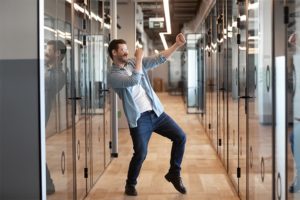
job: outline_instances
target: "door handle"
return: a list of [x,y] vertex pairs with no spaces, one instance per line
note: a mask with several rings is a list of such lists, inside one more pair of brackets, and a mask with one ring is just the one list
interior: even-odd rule
[[99,92],[109,92],[111,90],[107,89],[99,89]]
[[246,96],[238,96],[239,98],[244,99],[248,99],[255,98],[255,97],[244,95]]
[[269,92],[271,84],[271,74],[269,65],[267,65],[266,76],[266,82],[267,92]]
[[74,100],[81,100],[83,98],[81,97],[71,97],[67,99]]

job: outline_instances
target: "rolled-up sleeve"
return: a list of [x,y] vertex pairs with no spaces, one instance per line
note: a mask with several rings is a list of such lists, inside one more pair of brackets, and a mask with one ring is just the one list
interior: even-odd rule
[[150,70],[148,69],[154,68],[163,63],[167,60],[163,55],[159,54],[154,56],[149,57],[145,57],[142,62],[143,66],[143,68],[146,70]]
[[132,70],[132,75],[130,76],[127,75],[119,72],[113,72],[109,73],[108,78],[109,83],[112,88],[125,88],[133,86],[139,84],[143,75],[143,74],[138,72],[134,70],[133,72]]

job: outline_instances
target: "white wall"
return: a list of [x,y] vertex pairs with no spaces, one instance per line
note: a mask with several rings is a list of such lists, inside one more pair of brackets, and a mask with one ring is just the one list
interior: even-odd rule
[[117,13],[118,17],[117,21],[121,28],[121,29],[116,30],[118,31],[117,36],[118,34],[118,38],[120,38],[124,39],[127,43],[128,48],[129,52],[129,56],[133,58],[135,50],[136,34],[136,29],[135,10],[135,3],[133,2],[128,2],[130,3],[122,4],[118,4],[117,7],[118,12]]
[[[122,28],[117,30],[117,34],[118,38],[122,38],[123,39],[127,42],[127,46],[129,51],[129,57],[134,57],[136,38],[136,24],[135,11],[136,5],[133,1],[128,3],[117,4],[118,17],[117,22],[121,27]],[[122,103],[120,99],[118,99],[118,111],[120,115],[118,122],[119,128],[127,128],[128,126],[127,120],[125,115],[123,109]]]
[[26,59],[37,58],[37,4],[36,0],[25,0],[27,1],[19,0],[1,0],[0,13],[1,20],[0,21],[0,59],[16,59],[14,58],[22,59]]

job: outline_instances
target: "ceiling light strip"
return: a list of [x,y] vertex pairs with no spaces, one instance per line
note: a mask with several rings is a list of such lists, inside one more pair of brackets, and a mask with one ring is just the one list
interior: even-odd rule
[[161,39],[164,47],[166,49],[168,48],[165,38],[164,34],[171,34],[171,28],[170,13],[169,4],[169,0],[163,0],[164,10],[166,22],[166,26],[167,32],[163,32],[159,33]]
[[159,33],[160,37],[164,47],[164,49],[167,49],[168,48],[165,38],[164,34],[166,33]]
[[166,21],[167,31],[165,34],[171,34],[171,27],[170,16],[169,1],[170,0],[163,0],[164,8],[165,17]]

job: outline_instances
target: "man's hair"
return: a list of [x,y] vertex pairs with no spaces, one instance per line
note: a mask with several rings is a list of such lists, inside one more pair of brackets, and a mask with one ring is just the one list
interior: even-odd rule
[[53,46],[55,50],[56,51],[60,51],[61,55],[61,60],[63,59],[66,53],[66,45],[60,40],[49,40],[47,43],[47,45],[53,45]]
[[109,55],[112,60],[113,58],[112,51],[114,50],[118,50],[118,45],[121,44],[126,44],[126,41],[122,39],[115,39],[113,40],[109,43],[108,50]]

